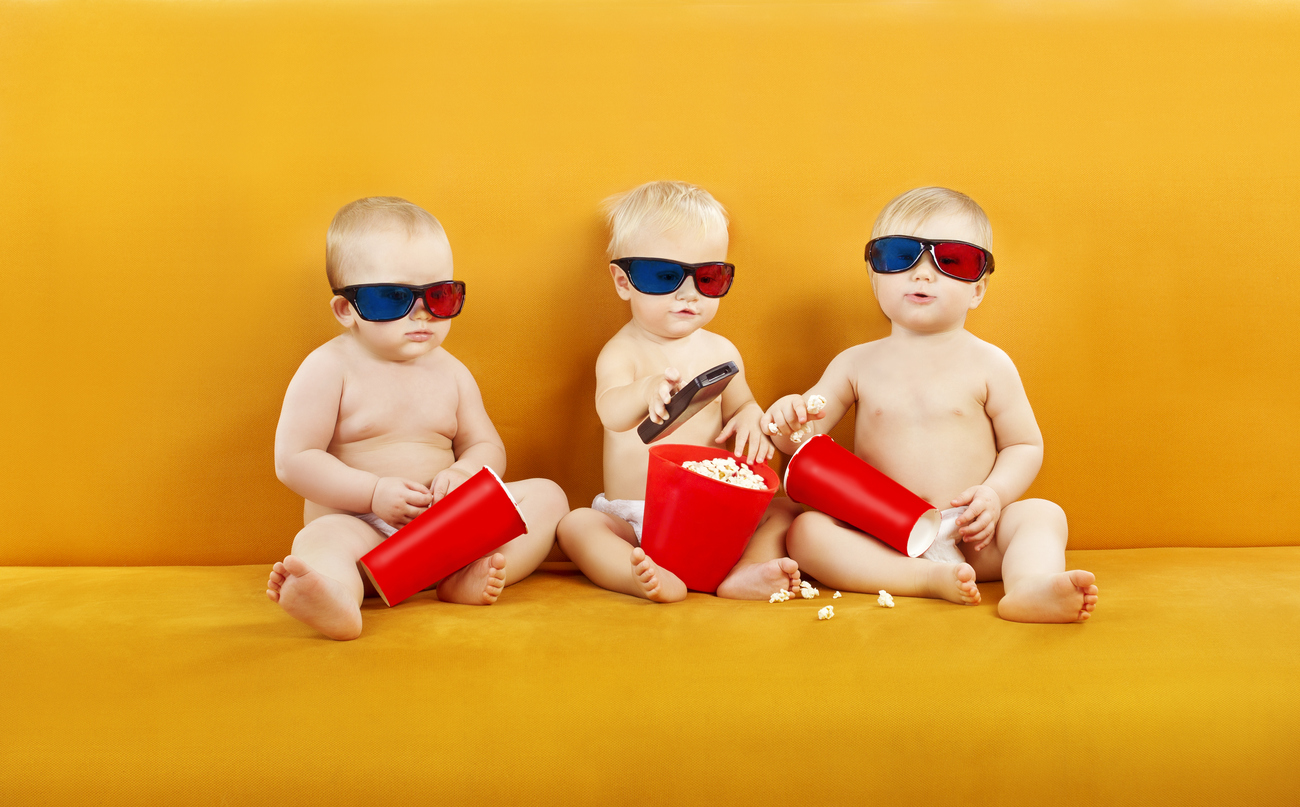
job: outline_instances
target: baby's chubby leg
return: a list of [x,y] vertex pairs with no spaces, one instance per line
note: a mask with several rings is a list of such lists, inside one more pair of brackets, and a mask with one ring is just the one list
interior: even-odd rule
[[681,580],[669,570],[660,567],[637,546],[635,533],[629,522],[589,508],[581,508],[570,513],[561,520],[557,529],[557,537],[563,551],[591,581],[605,589],[660,602],[675,602],[685,599],[687,591]]
[[787,498],[781,497],[773,500],[739,560],[718,588],[717,595],[724,598],[766,600],[774,593],[783,589],[794,591],[800,586],[799,564],[787,556],[785,541],[787,531],[802,509]]
[[[989,553],[994,547],[990,545],[981,555],[988,552],[990,561],[1001,559],[1000,572],[1007,592],[998,605],[999,616],[1011,621],[1041,623],[1083,622],[1089,619],[1098,601],[1098,591],[1093,573],[1082,570],[1066,570],[1064,553],[1068,535],[1068,524],[1061,508],[1048,500],[1032,499],[1012,503],[1003,510],[997,529],[996,553]],[[984,577],[987,562],[980,558],[971,558]]]
[[567,497],[558,485],[548,479],[530,479],[506,484],[517,504],[528,528],[527,532],[445,578],[437,584],[436,593],[440,600],[462,604],[489,605],[495,602],[505,587],[524,579],[534,571],[546,557],[554,543],[557,523],[569,511]]
[[292,616],[333,639],[346,640],[357,638],[362,631],[360,605],[364,596],[364,584],[356,562],[382,541],[383,536],[359,519],[345,515],[330,515],[311,521],[295,537],[291,554],[275,564],[268,580],[267,596]]
[[883,589],[897,595],[935,598],[941,598],[958,604],[975,605],[981,601],[975,578],[975,570],[968,564],[943,564],[920,558],[911,558],[848,526],[819,512],[807,512],[796,518],[787,535],[787,544],[790,554],[802,571],[826,585],[842,590],[874,593]]

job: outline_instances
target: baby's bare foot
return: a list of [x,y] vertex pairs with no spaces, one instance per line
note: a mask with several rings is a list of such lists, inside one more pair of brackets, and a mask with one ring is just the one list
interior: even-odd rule
[[496,602],[505,586],[506,557],[499,552],[487,557],[481,558],[449,576],[437,584],[436,592],[439,599],[446,602],[475,605],[490,605]]
[[1095,575],[1082,569],[1024,578],[1007,590],[998,607],[1000,617],[1011,621],[1039,623],[1059,623],[1082,622],[1089,619],[1098,601],[1098,588],[1095,584]]
[[781,558],[765,562],[748,564],[734,568],[718,588],[716,596],[734,599],[766,600],[773,594],[781,590],[796,591],[800,585],[800,574],[797,563],[789,558]]
[[268,580],[267,594],[272,601],[279,603],[286,612],[330,638],[338,640],[356,639],[361,633],[362,623],[359,605],[341,583],[314,570],[299,558],[289,554],[283,561],[275,564]]
[[632,574],[644,596],[652,601],[663,603],[684,600],[687,592],[684,583],[673,573],[656,565],[640,547],[634,547],[631,554]]
[[976,584],[976,573],[968,563],[959,564],[935,564],[931,570],[929,584],[930,596],[941,598],[958,604],[977,605],[981,602],[981,595]]

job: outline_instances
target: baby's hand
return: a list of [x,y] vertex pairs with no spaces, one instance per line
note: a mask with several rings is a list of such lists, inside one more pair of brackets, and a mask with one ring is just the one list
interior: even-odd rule
[[760,427],[765,434],[783,434],[788,437],[810,420],[820,420],[826,416],[823,411],[810,412],[802,396],[795,394],[791,394],[778,399],[760,419]]
[[400,528],[404,526],[426,509],[434,500],[428,488],[410,480],[394,477],[381,477],[378,482],[372,495],[371,509],[374,514],[393,527]]
[[759,418],[755,413],[756,406],[747,412],[743,411],[735,415],[725,426],[715,441],[719,445],[724,445],[734,434],[735,442],[733,453],[737,456],[743,456],[751,464],[763,464],[775,454],[775,447],[759,426]]
[[968,489],[951,502],[954,507],[966,505],[968,509],[957,518],[956,522],[963,542],[975,542],[974,551],[980,551],[992,541],[995,536],[995,529],[1001,513],[1001,505],[999,495],[988,485],[978,485]]
[[435,476],[431,484],[432,499],[434,503],[439,501],[449,493],[468,480],[472,474],[457,465],[453,464]]
[[647,398],[647,402],[650,420],[657,424],[664,422],[668,414],[666,406],[674,394],[682,387],[680,373],[674,368],[670,367],[665,369],[663,375],[651,383]]

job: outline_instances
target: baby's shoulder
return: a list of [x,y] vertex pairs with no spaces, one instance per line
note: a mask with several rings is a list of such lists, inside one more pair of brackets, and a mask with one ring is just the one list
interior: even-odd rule
[[996,345],[976,337],[972,334],[968,334],[968,338],[963,341],[960,359],[982,369],[995,373],[1016,372],[1014,363],[1008,354]]

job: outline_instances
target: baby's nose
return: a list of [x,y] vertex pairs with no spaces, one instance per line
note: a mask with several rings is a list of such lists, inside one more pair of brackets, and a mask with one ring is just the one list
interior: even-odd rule
[[693,277],[687,276],[683,281],[677,292],[676,298],[686,300],[695,300],[698,296],[698,291],[695,285]]
[[423,296],[415,298],[409,317],[413,319],[418,319],[425,320],[433,318],[426,305]]

